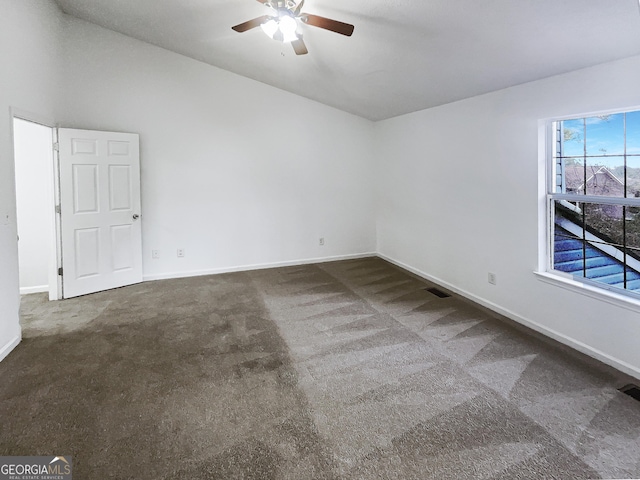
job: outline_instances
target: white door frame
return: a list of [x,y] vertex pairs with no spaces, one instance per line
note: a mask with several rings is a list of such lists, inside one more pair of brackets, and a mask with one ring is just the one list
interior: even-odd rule
[[[49,290],[49,300],[63,300],[63,278],[58,274],[62,266],[62,245],[61,212],[59,206],[61,201],[60,182],[60,167],[58,149],[58,128],[62,128],[55,120],[41,115],[14,107],[10,107],[10,131],[13,159],[11,163],[14,194],[14,199],[16,190],[14,120],[16,118],[41,125],[52,130],[52,162],[49,162],[50,167],[47,172],[51,182],[53,194],[50,203],[52,232],[49,243],[50,247],[50,256],[48,268]],[[14,211],[14,218],[17,218],[16,211]]]
[[[53,197],[50,202],[52,218],[52,234],[50,238],[50,251],[51,253],[48,268],[49,290],[49,300],[57,300],[62,299],[62,280],[58,273],[58,269],[61,268],[61,241],[60,216],[55,207],[60,204],[59,176],[58,156],[53,144],[51,145],[53,162],[50,163],[50,168],[47,173],[52,183]],[[10,106],[10,130],[13,154],[13,172],[14,196],[16,191],[15,180],[15,142],[13,126],[15,118],[38,124],[52,129],[52,136],[54,144],[57,143],[57,123],[52,119],[17,108]],[[13,218],[18,218],[15,214]]]

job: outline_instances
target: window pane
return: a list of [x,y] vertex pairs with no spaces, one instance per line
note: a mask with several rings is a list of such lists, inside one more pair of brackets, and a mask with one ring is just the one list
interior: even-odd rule
[[624,132],[624,115],[623,113],[608,115],[602,115],[591,117],[585,119],[586,127],[586,148],[587,156],[608,155],[622,155],[625,153]]
[[634,156],[627,156],[627,198],[640,198],[640,157]]
[[626,114],[627,146],[627,197],[640,197],[640,111],[630,112]]
[[640,257],[640,207],[632,206],[627,206],[625,214],[626,220],[625,224],[626,230],[626,246],[636,251],[636,255]]
[[585,136],[583,119],[575,119],[573,120],[567,120],[560,122],[561,126],[563,150],[562,155],[565,156],[584,156],[584,142]]
[[624,207],[616,205],[585,203],[576,204],[565,201],[555,201],[554,249],[553,260],[553,268],[576,277],[583,277],[607,287],[624,289],[626,276],[626,289],[640,293],[640,207]]
[[626,207],[626,219],[625,223],[626,229],[626,239],[627,247],[626,251],[627,257],[627,289],[635,292],[640,293],[640,207]]
[[585,172],[583,158],[564,158],[563,161],[564,183],[565,189],[562,193],[584,195]]
[[639,261],[629,256],[627,258],[628,265],[627,266],[627,278],[626,289],[637,294],[640,294],[640,267],[637,262]]
[[593,281],[617,288],[624,288],[623,241],[623,207],[618,205],[594,204],[583,204],[585,216],[586,240],[586,248],[590,253],[586,271],[586,277]]
[[[554,249],[553,260],[553,268],[576,277],[583,277],[607,287],[624,289],[626,276],[626,289],[640,294],[640,207],[625,207],[613,205],[586,203],[575,204],[564,201],[555,201]],[[583,218],[585,222],[583,231]]]
[[[586,180],[586,194],[613,197],[624,197],[624,156],[617,156],[615,157],[587,157]],[[584,182],[579,188],[578,193],[584,193]]]
[[553,264],[553,268],[573,275],[582,276],[584,269],[584,251],[582,237],[582,217],[577,207],[572,203],[564,201],[555,201],[554,251]]
[[619,205],[614,205],[585,203],[581,205],[584,210],[586,227],[587,232],[597,237],[599,241],[619,245],[624,244],[623,231],[623,207]]
[[627,154],[640,154],[640,111],[626,113],[626,129],[627,135],[626,144]]

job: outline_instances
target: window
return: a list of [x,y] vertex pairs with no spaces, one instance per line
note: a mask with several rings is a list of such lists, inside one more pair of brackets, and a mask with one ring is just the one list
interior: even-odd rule
[[552,123],[553,142],[549,168],[551,173],[548,190],[550,213],[550,266],[554,273],[560,272],[582,282],[640,298],[640,110],[557,121]]

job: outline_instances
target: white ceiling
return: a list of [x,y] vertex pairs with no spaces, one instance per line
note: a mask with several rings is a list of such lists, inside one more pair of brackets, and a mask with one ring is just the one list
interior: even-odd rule
[[604,62],[640,54],[640,14],[637,0],[307,0],[302,11],[324,16],[356,25],[353,37],[347,37],[306,25],[300,25],[310,54],[296,57],[291,47],[270,39],[258,28],[241,34],[230,30],[233,25],[269,13],[268,9],[256,0],[56,0],[65,13],[210,64],[372,120],[379,120]]

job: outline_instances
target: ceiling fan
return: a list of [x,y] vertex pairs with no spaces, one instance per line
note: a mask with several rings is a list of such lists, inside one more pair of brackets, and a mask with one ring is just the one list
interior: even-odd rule
[[291,0],[256,0],[273,10],[272,14],[259,17],[232,27],[234,31],[241,33],[260,26],[265,33],[271,38],[286,43],[291,43],[296,55],[303,55],[309,53],[303,41],[302,34],[298,32],[298,22],[335,32],[350,37],[355,29],[353,25],[311,14],[301,12],[305,0],[301,0],[298,4]]

